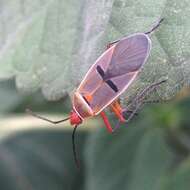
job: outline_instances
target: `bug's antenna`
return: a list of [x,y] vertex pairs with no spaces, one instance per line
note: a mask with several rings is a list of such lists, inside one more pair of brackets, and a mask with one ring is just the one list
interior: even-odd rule
[[78,169],[80,168],[80,164],[78,159],[77,154],[75,142],[75,138],[76,130],[78,126],[79,125],[75,125],[74,130],[73,128],[72,139],[72,144],[73,150],[74,160]]
[[146,35],[147,33],[147,35],[151,33],[159,27],[160,25],[164,20],[164,18],[161,18],[158,22],[152,29],[145,33]]
[[47,118],[41,116],[35,113],[29,109],[26,109],[26,112],[34,117],[35,117],[42,120],[46,121],[53,124],[57,124],[61,123],[70,119],[70,117],[68,117],[64,119],[56,121],[53,121]]

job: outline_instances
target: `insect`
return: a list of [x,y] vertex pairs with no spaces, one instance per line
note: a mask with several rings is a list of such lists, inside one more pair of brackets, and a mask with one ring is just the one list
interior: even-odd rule
[[[151,41],[149,35],[159,26],[163,19],[160,19],[158,23],[149,31],[145,33],[136,33],[129,36],[115,41],[111,43],[107,46],[107,50],[101,55],[91,67],[80,84],[76,90],[73,95],[72,102],[73,108],[68,118],[62,120],[56,121],[52,121],[48,119],[35,114],[32,111],[28,110],[27,111],[34,116],[52,123],[57,124],[65,121],[70,120],[71,125],[74,125],[74,131],[73,129],[72,139],[74,158],[78,167],[79,165],[75,145],[75,133],[78,126],[82,123],[84,119],[88,117],[92,117],[100,114],[104,122],[108,132],[112,133],[114,130],[111,126],[109,121],[104,111],[105,108],[109,107],[118,119],[119,123],[124,123],[129,121],[135,114],[139,107],[141,103],[136,106],[135,110],[131,111],[127,109],[123,109],[120,104],[118,100],[120,95],[131,85],[137,76],[142,67],[148,59],[150,53],[151,47]],[[134,102],[137,102],[142,99],[145,94],[155,89],[159,85],[166,81],[160,81],[162,82],[155,83],[145,89],[134,99]],[[126,112],[130,112],[130,116],[125,120],[124,113]]]

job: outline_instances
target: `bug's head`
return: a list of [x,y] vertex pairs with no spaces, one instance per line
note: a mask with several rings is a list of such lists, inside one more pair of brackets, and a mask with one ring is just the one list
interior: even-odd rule
[[73,110],[70,112],[70,124],[73,125],[78,125],[82,123],[82,120],[80,116]]

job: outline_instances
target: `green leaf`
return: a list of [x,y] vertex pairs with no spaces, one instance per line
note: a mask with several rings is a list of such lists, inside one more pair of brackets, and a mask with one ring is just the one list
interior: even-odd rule
[[190,22],[189,18],[190,14],[190,5],[188,1],[184,0],[161,0],[157,2],[153,0],[140,0],[134,1],[130,0],[86,1],[82,0],[78,1],[71,0],[71,1],[46,0],[20,1],[17,0],[13,2],[9,1],[4,1],[1,10],[2,14],[0,18],[1,28],[0,55],[0,79],[6,79],[12,77],[16,77],[17,87],[23,91],[34,91],[41,88],[46,98],[53,100],[59,99],[64,96],[65,92],[71,92],[79,83],[89,68],[104,50],[107,43],[111,41],[136,32],[147,32],[159,18],[164,17],[165,21],[155,33],[151,37],[153,45],[151,55],[135,83],[129,89],[125,96],[131,98],[146,86],[163,79],[169,79],[153,94],[152,99],[169,99],[175,95],[183,86],[190,83],[190,69],[189,65],[190,47],[190,34],[189,30]]
[[[49,99],[58,99],[64,95],[65,85],[68,85],[69,74],[68,70],[70,66],[73,51],[72,50],[75,41],[77,37],[76,32],[77,26],[78,14],[82,1],[54,1],[50,0],[46,1],[41,1],[36,0],[32,1],[14,1],[14,3],[4,2],[5,6],[2,9],[6,16],[0,18],[4,24],[5,32],[11,27],[10,31],[6,34],[2,48],[0,63],[1,70],[0,73],[0,78],[3,79],[16,76],[16,83],[18,88],[24,91],[35,91],[41,87],[45,95]],[[12,27],[13,23],[15,20],[14,27]],[[12,23],[10,20],[13,18]]]
[[[0,185],[1,189],[12,190],[22,190],[27,189],[44,190],[48,190],[79,189],[83,189],[83,182],[82,178],[83,174],[83,168],[84,168],[82,160],[81,161],[81,168],[79,172],[74,162],[72,150],[71,137],[71,132],[63,130],[42,130],[34,131],[34,130],[19,134],[15,134],[1,141],[0,148],[0,168],[1,166],[0,177],[1,178]],[[83,147],[86,137],[87,133],[81,132],[77,136],[77,149],[80,154],[80,159],[84,159],[82,157]]]
[[166,175],[170,168],[173,161],[173,154],[165,140],[165,131],[160,128],[154,128],[153,123],[148,122],[144,122],[143,123],[141,119],[136,126],[130,125],[126,130],[125,128],[121,129],[117,132],[112,135],[107,134],[101,131],[91,136],[86,149],[87,175],[86,185],[86,189],[91,190],[99,189],[110,190],[114,189],[141,190],[157,190],[160,184],[162,177]]
[[164,185],[163,184],[161,190],[166,190],[170,189],[175,190],[189,190],[190,182],[190,159],[188,158],[187,160],[183,161],[175,171],[166,179],[165,178]]
[[4,114],[11,111],[23,101],[23,96],[17,92],[15,88],[14,87],[14,83],[11,81],[5,81],[0,83],[0,114]]

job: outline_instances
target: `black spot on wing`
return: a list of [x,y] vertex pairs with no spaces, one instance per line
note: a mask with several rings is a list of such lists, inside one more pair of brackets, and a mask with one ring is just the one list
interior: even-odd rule
[[98,73],[99,73],[103,80],[104,80],[105,77],[105,73],[103,69],[98,65],[96,68]]
[[112,90],[117,93],[118,92],[118,88],[117,87],[111,80],[106,80],[108,81],[105,81]]
[[116,85],[109,79],[107,80],[106,74],[105,73],[103,69],[98,65],[96,68],[98,73],[99,73],[102,78],[104,82],[106,82],[111,89],[115,92],[117,93],[118,91],[118,89]]

